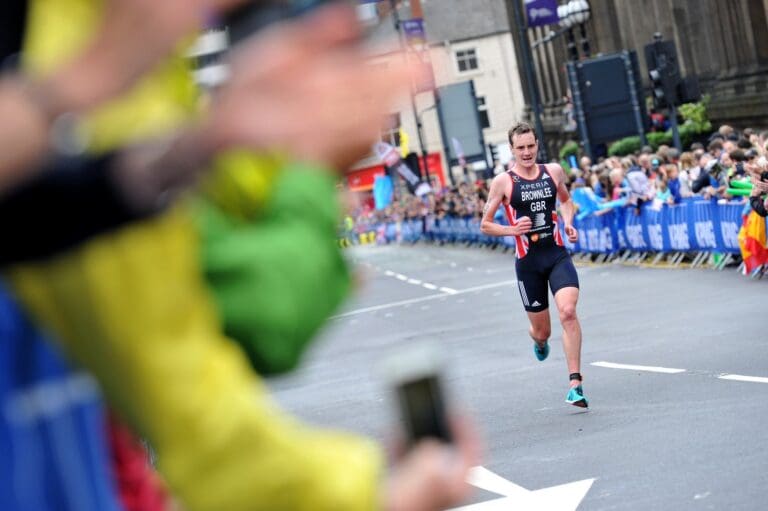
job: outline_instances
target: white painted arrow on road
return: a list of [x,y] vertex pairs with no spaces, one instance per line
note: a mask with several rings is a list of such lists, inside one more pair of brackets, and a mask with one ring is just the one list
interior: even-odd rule
[[544,510],[549,511],[575,511],[596,479],[588,479],[533,491],[524,488],[509,481],[481,466],[471,468],[467,481],[474,486],[503,496],[502,498],[452,509],[451,511],[493,511],[497,510],[536,511]]

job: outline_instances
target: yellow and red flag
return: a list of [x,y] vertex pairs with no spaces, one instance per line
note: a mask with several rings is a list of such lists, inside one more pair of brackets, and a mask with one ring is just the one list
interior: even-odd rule
[[738,235],[739,244],[745,267],[745,274],[749,275],[753,271],[763,265],[768,263],[768,249],[766,246],[766,220],[754,211],[750,211],[749,214],[744,217],[744,221]]

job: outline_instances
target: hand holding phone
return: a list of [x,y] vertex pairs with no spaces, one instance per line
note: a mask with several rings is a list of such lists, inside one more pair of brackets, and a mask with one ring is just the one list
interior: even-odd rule
[[453,437],[448,419],[446,399],[442,381],[442,369],[436,349],[430,345],[421,344],[409,348],[387,360],[385,367],[386,377],[395,394],[397,405],[405,430],[409,448],[424,438],[432,438],[447,443],[452,443]]

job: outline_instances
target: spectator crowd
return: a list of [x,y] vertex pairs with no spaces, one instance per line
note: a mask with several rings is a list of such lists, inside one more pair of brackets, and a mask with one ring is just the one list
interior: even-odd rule
[[[564,166],[568,179],[568,185],[581,216],[604,213],[615,207],[628,207],[638,214],[643,204],[659,210],[665,205],[679,204],[686,198],[693,197],[728,202],[749,203],[758,214],[766,217],[766,194],[768,190],[768,174],[760,175],[768,170],[768,132],[749,128],[739,131],[728,125],[723,125],[703,142],[694,142],[682,152],[673,147],[661,144],[655,151],[648,145],[631,155],[602,157],[595,161],[585,155],[578,160],[578,167]],[[410,194],[401,194],[386,208],[376,209],[369,204],[358,205],[350,214],[346,227],[346,236],[354,242],[388,241],[385,231],[380,229],[377,236],[364,237],[381,225],[397,226],[412,220],[421,220],[426,234],[429,226],[460,218],[472,225],[479,221],[486,201],[491,179],[480,178],[472,182],[466,179],[454,186],[433,186],[433,192],[420,198]]]

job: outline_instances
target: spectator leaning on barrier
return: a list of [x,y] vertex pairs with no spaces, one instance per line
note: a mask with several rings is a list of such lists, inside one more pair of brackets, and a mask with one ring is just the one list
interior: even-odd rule
[[679,173],[678,165],[674,163],[668,163],[665,167],[667,178],[667,182],[666,184],[669,192],[669,196],[667,202],[670,204],[679,204],[683,199],[681,181]]

